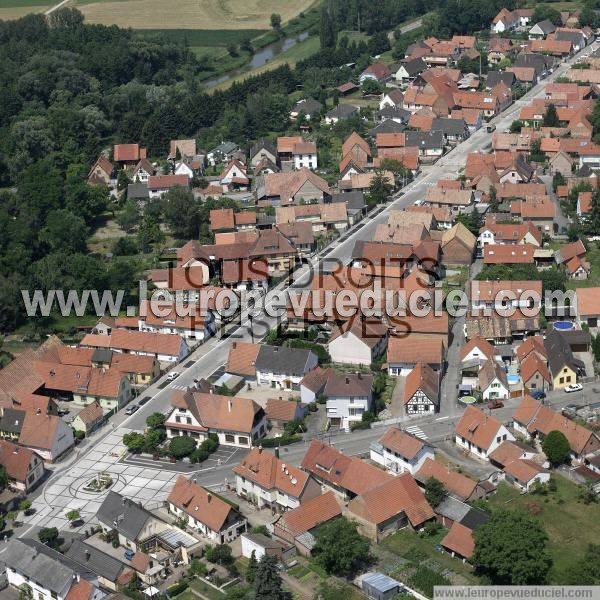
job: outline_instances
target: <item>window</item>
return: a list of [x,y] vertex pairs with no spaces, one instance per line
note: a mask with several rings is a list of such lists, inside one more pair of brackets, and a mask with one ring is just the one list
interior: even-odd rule
[[175,420],[177,423],[181,423],[181,418],[180,416],[176,416],[175,419]]
[[225,437],[225,441],[231,443],[235,443],[235,436],[231,434],[226,434]]
[[239,436],[238,439],[238,443],[242,445],[248,445],[248,438],[244,436]]

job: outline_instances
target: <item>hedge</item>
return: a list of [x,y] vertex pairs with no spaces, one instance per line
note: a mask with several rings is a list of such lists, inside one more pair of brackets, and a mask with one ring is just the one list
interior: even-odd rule
[[174,597],[178,595],[184,591],[188,588],[188,581],[182,580],[167,589],[167,595],[170,597]]
[[269,448],[283,446],[292,444],[302,440],[302,435],[297,434],[290,436],[283,436],[275,438],[265,438],[259,441],[262,447]]

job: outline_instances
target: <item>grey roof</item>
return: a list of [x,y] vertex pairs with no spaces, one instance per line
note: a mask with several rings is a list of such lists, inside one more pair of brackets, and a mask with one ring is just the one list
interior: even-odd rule
[[396,580],[382,573],[375,572],[365,574],[362,578],[362,582],[367,584],[379,592],[384,593],[394,589],[402,587],[402,584]]
[[417,147],[421,149],[430,149],[443,148],[444,144],[443,133],[439,131],[424,132],[418,131],[406,131],[405,136],[405,147]]
[[565,337],[560,333],[554,330],[549,330],[544,341],[544,345],[547,353],[550,370],[554,377],[566,364],[576,372],[581,371],[585,372],[585,366],[582,361],[574,357],[571,349]]
[[107,496],[98,510],[97,515],[99,522],[107,526],[116,530],[123,535],[129,540],[137,540],[138,536],[148,520],[155,517],[148,511],[131,500],[113,491],[109,491]]
[[501,82],[510,87],[514,84],[515,80],[515,76],[513,72],[493,71],[489,71],[487,75],[486,83],[486,87],[491,89]]
[[488,513],[478,508],[470,507],[469,511],[466,514],[460,521],[460,524],[472,530],[488,521],[490,517]]
[[121,561],[114,557],[105,553],[96,547],[89,545],[80,540],[74,540],[71,546],[65,555],[74,562],[82,565],[97,575],[106,579],[112,582],[116,581],[125,566]]
[[427,65],[422,58],[416,58],[403,63],[404,67],[409,76],[414,76],[419,74],[427,69]]
[[533,67],[538,75],[545,70],[554,62],[550,57],[541,54],[529,53],[518,55],[513,65],[515,67]]
[[132,199],[139,200],[145,200],[149,199],[149,191],[146,183],[140,182],[128,184],[127,191],[127,197]]
[[95,348],[92,354],[92,362],[103,363],[110,363],[112,359],[112,351],[107,348]]
[[356,114],[360,110],[356,106],[348,104],[340,104],[334,108],[326,113],[326,116],[332,118],[345,119],[350,117]]
[[376,126],[369,131],[370,136],[373,137],[380,133],[402,133],[407,127],[403,124],[398,122],[391,119],[387,119]]
[[447,496],[435,509],[435,512],[440,515],[459,522],[465,517],[471,508],[469,505],[451,496]]
[[225,141],[216,147],[212,149],[209,153],[216,154],[214,153],[227,154],[232,153],[238,149],[238,146],[235,142]]
[[467,126],[464,119],[440,118],[434,118],[432,122],[431,129],[432,132],[439,131],[446,135],[467,135]]
[[364,196],[364,192],[357,190],[353,190],[353,191],[341,193],[336,193],[332,194],[332,203],[341,202],[345,202],[348,209],[362,210],[366,205]]
[[277,157],[277,150],[274,144],[269,141],[269,140],[262,138],[253,145],[250,150],[250,157],[251,159],[259,153],[263,149],[270,153],[272,156]]
[[377,118],[381,120],[394,119],[400,119],[404,122],[408,122],[411,115],[412,114],[408,111],[399,107],[393,107],[387,106],[380,110],[376,114]]
[[555,34],[555,40],[560,41],[569,41],[575,44],[585,44],[585,39],[584,34],[578,31],[557,31]]
[[293,110],[298,112],[302,111],[306,114],[313,114],[321,111],[323,105],[318,101],[312,98],[307,98],[299,101],[294,105]]
[[[34,581],[42,583],[46,589],[58,594],[63,592],[76,575],[76,571],[63,563],[63,561],[51,556],[46,550],[51,550],[32,539],[12,539],[0,558],[7,566]],[[60,553],[55,553],[60,557]]]
[[257,533],[243,533],[241,536],[266,549],[280,549],[285,550],[291,547],[290,545],[286,543],[282,540],[277,539],[268,537],[263,534]]
[[589,331],[573,329],[572,330],[562,331],[561,330],[560,334],[570,346],[584,344],[589,345],[591,342],[591,335]]
[[544,34],[545,35],[546,35],[555,31],[556,27],[550,20],[546,19],[544,20],[539,22],[534,25],[533,27],[537,27],[541,29]]
[[0,430],[15,434],[20,434],[21,430],[26,413],[27,412],[15,409],[7,408],[3,410],[2,416],[0,419]]
[[256,361],[255,366],[257,371],[268,372],[279,374],[288,374],[300,376],[305,374],[308,370],[307,365],[309,358],[312,354],[311,350],[299,348],[294,348],[265,345],[261,345]]

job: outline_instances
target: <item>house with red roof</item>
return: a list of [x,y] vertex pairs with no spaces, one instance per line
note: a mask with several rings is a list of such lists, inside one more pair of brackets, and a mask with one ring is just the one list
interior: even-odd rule
[[230,504],[198,484],[194,481],[180,475],[177,479],[167,498],[168,511],[179,518],[185,518],[189,527],[217,544],[225,544],[231,542],[245,532],[247,527],[247,521],[239,511]]
[[455,429],[455,442],[458,447],[463,449],[477,457],[484,460],[489,460],[489,454],[495,450],[501,443],[507,440],[514,441],[515,439],[513,435],[501,421],[491,415],[488,415],[473,406],[468,406],[461,418]]
[[136,143],[131,144],[115,144],[113,148],[113,161],[122,167],[129,166],[135,166],[142,159],[146,158],[147,156],[146,148],[142,148]]
[[379,83],[384,83],[392,74],[389,68],[385,64],[381,63],[374,63],[370,65],[360,74],[359,79],[360,84],[364,83],[367,80],[373,80]]
[[389,471],[396,474],[406,472],[413,474],[418,471],[426,460],[434,458],[434,451],[433,447],[421,439],[396,427],[390,427],[378,441],[370,444],[370,457],[372,461],[378,463]]
[[27,493],[35,488],[45,473],[44,462],[38,454],[29,448],[23,447],[8,440],[0,439],[0,464],[4,467],[12,488]]

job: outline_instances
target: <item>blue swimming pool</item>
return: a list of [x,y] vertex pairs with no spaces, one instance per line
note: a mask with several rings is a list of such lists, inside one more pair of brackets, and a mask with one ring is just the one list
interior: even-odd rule
[[507,382],[510,384],[515,384],[519,383],[520,379],[520,376],[517,374],[508,374],[507,377]]
[[574,327],[574,323],[570,321],[557,321],[553,323],[553,328],[558,331],[568,331],[573,329]]

